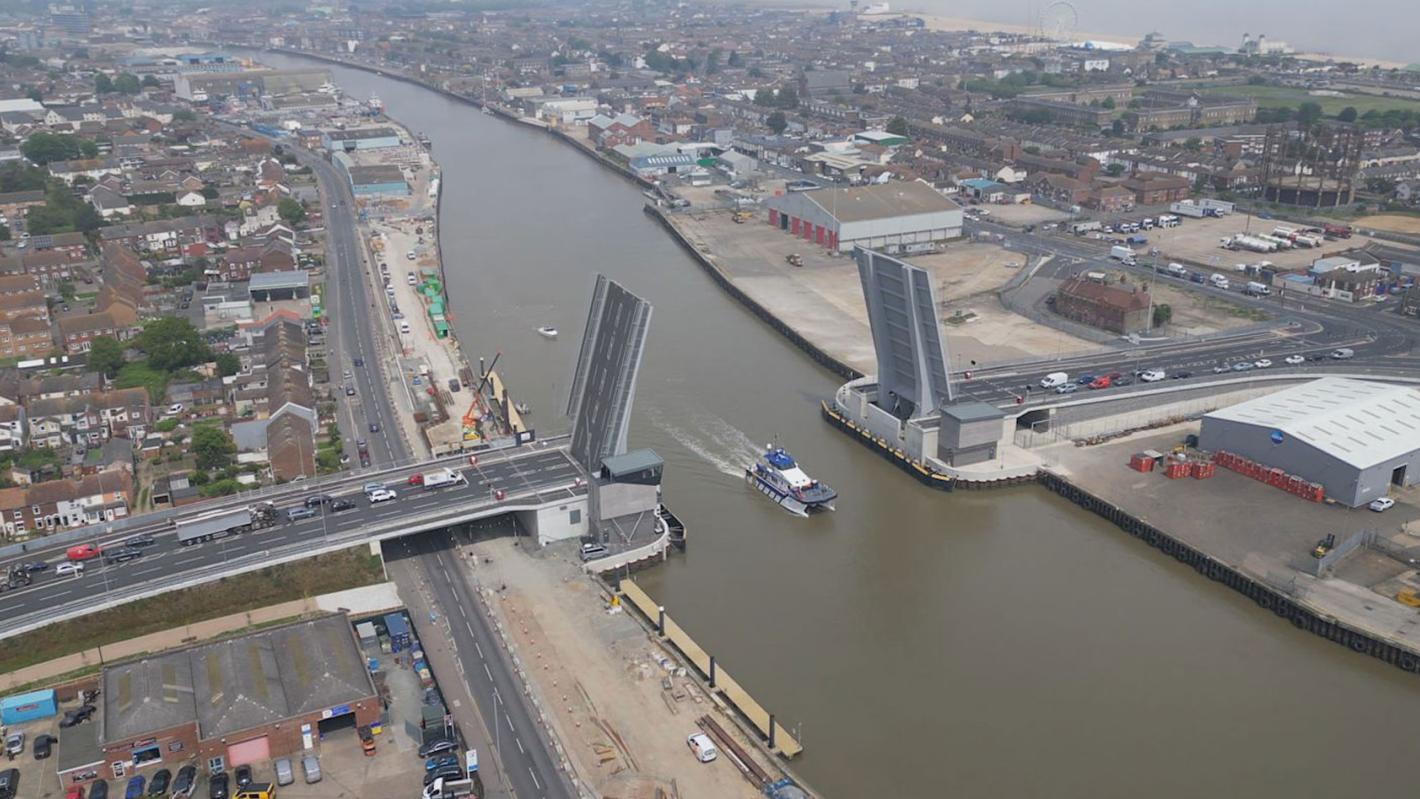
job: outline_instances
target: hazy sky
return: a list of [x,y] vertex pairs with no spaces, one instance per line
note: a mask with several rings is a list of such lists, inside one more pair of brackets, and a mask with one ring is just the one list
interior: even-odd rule
[[[1200,44],[1236,45],[1244,32],[1281,39],[1300,49],[1410,63],[1420,62],[1420,2],[1412,0],[1167,0],[1071,0],[1079,20],[1079,30],[1104,34],[1142,34],[1156,29],[1172,40],[1185,39]],[[1045,0],[890,0],[893,10],[914,10],[926,14],[1027,24],[1031,9],[1038,11],[1050,3]],[[878,0],[861,0],[862,5]],[[839,5],[819,2],[813,5]]]

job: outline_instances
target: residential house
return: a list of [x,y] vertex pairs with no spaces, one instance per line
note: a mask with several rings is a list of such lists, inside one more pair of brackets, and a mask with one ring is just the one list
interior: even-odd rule
[[131,388],[81,395],[32,400],[26,404],[27,437],[33,447],[57,448],[72,444],[96,446],[111,438],[140,438],[146,429],[151,414],[146,388]]
[[1135,205],[1162,205],[1187,199],[1191,193],[1191,183],[1187,178],[1177,175],[1166,174],[1159,172],[1140,172],[1124,180],[1122,186],[1133,193]]
[[1092,190],[1086,204],[1089,207],[1104,213],[1118,213],[1130,211],[1134,206],[1134,194],[1128,189],[1120,185],[1106,185]]
[[1128,288],[1120,284],[1112,284],[1084,277],[1075,277],[1064,282],[1055,295],[1054,310],[1068,319],[1097,328],[1127,335],[1147,330],[1151,325],[1149,314],[1152,307],[1148,291],[1137,284]]
[[50,534],[88,525],[111,522],[127,517],[131,512],[134,494],[132,473],[121,470],[112,470],[85,476],[75,480],[64,479],[41,482],[24,487],[0,490],[0,516],[4,534],[11,539],[24,539],[33,534]]

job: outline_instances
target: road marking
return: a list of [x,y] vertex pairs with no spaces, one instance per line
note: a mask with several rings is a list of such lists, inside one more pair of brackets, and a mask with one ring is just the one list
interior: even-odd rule
[[[484,654],[479,643],[475,640],[475,646],[481,660],[485,658]],[[470,627],[470,632],[472,632],[471,625]]]
[[521,742],[520,738],[515,737],[515,742],[519,749],[520,753],[526,755],[526,752]]
[[515,730],[512,724],[511,719],[509,715],[505,713],[505,720],[511,732],[515,733]]
[[491,673],[487,664],[486,661],[482,664],[489,681],[492,682],[492,678]]
[[540,792],[543,789],[535,774],[531,766],[527,767],[536,787]]

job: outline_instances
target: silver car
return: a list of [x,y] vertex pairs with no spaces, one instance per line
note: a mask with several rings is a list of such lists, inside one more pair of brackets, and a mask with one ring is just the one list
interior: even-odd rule
[[286,758],[275,760],[274,764],[277,784],[282,787],[294,783],[294,776],[290,760]]
[[307,755],[302,760],[305,782],[309,784],[319,782],[322,777],[319,761],[315,755]]

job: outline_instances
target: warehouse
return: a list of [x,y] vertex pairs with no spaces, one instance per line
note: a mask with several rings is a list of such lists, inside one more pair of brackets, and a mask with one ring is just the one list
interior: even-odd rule
[[103,669],[101,711],[97,725],[103,777],[121,779],[153,764],[197,758],[212,771],[291,754],[311,747],[315,739],[377,721],[383,709],[348,620],[344,615],[331,615],[231,639],[180,649]]
[[826,248],[848,253],[858,246],[895,254],[931,250],[937,243],[961,236],[963,217],[960,207],[923,182],[901,182],[866,186],[787,193],[767,199],[769,223],[794,236]]
[[388,127],[375,127],[343,130],[326,130],[321,133],[322,145],[326,150],[349,152],[355,151],[396,147],[400,146],[401,140],[397,131]]
[[1323,378],[1207,414],[1203,418],[1200,445],[1204,450],[1227,451],[1324,485],[1326,497],[1356,508],[1386,495],[1391,485],[1404,487],[1420,482],[1420,389],[1345,378]]
[[332,161],[345,176],[350,183],[354,194],[358,196],[379,195],[397,195],[404,196],[410,194],[410,189],[400,168],[391,164],[360,165],[348,155],[340,151],[335,151]]

